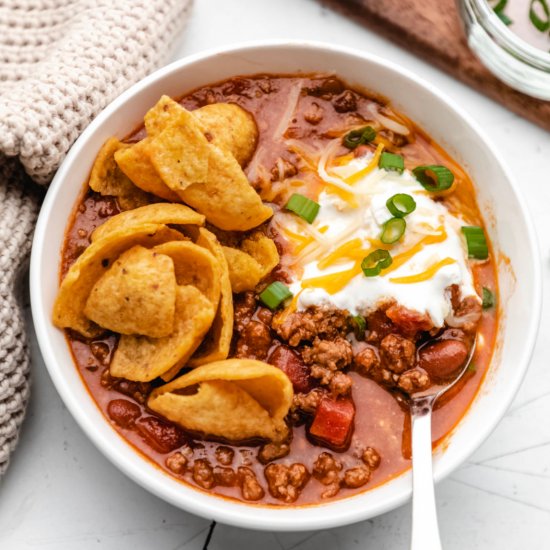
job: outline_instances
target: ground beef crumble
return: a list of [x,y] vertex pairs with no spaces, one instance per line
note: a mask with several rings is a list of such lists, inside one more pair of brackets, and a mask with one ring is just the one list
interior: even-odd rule
[[343,369],[350,365],[353,357],[352,347],[349,341],[344,338],[339,336],[332,340],[322,340],[316,336],[312,346],[303,348],[302,353],[302,357],[306,365],[318,364],[327,368],[332,371]]
[[342,469],[342,464],[334,458],[332,454],[327,452],[324,452],[319,455],[314,464],[312,473],[314,477],[328,488],[322,492],[321,497],[324,498],[329,498],[336,495],[340,488],[340,472]]
[[271,331],[268,326],[261,322],[253,320],[250,320],[242,329],[236,344],[235,357],[262,360],[266,359],[272,343]]
[[295,347],[304,341],[311,342],[317,337],[324,339],[331,339],[349,332],[349,316],[346,311],[329,308],[313,307],[303,312],[297,312],[289,314],[283,311],[276,314],[273,318],[272,327],[281,339],[289,343],[290,346]]
[[375,449],[371,447],[367,447],[363,452],[361,456],[362,461],[372,470],[373,470],[379,467],[381,460],[379,453]]
[[228,466],[232,464],[234,457],[234,450],[227,446],[218,446],[215,451],[216,460],[221,464],[225,466]]
[[215,484],[214,473],[211,463],[206,459],[199,459],[194,461],[192,471],[193,480],[201,487],[207,489],[211,489]]
[[234,298],[234,325],[237,332],[242,332],[253,316],[257,305],[255,296],[253,292],[247,292],[240,294]]
[[380,360],[377,349],[371,346],[366,346],[354,356],[353,364],[356,371],[364,376],[372,375],[380,366]]
[[400,374],[412,367],[415,361],[416,349],[414,342],[397,334],[390,334],[381,341],[380,348],[380,353],[382,361],[387,368],[396,374]]
[[305,466],[300,463],[294,463],[289,466],[277,463],[271,463],[265,469],[265,476],[268,483],[269,490],[272,496],[286,503],[291,503],[296,501],[299,496],[301,491],[310,479],[310,474]]
[[255,501],[260,500],[264,495],[266,493],[258,481],[254,472],[249,467],[239,467],[237,471],[238,481],[243,499],[250,501]]
[[288,455],[290,451],[290,445],[287,443],[277,443],[272,442],[264,444],[259,450],[258,453],[258,457],[259,461],[263,464],[267,464],[275,459],[282,458]]
[[351,468],[345,471],[344,476],[343,483],[346,487],[351,488],[358,488],[364,485],[370,480],[371,472],[369,468],[365,466],[356,466],[358,467]]
[[166,466],[174,473],[180,475],[184,474],[187,468],[188,460],[186,456],[180,452],[176,452],[168,457],[165,462]]
[[430,377],[424,369],[417,367],[407,371],[400,375],[397,383],[398,387],[408,393],[412,393],[425,390],[431,385]]
[[300,414],[310,415],[314,414],[322,398],[326,393],[320,389],[314,389],[307,393],[298,393],[294,394],[291,409],[291,415],[297,415],[297,421],[301,418]]

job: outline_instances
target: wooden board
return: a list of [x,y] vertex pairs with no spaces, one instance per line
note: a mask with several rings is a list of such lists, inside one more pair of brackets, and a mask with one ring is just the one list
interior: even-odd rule
[[468,47],[454,0],[324,0],[323,3],[351,17],[440,68],[469,85],[499,102],[509,109],[550,131],[550,102],[532,98],[511,88],[492,75],[472,53]]

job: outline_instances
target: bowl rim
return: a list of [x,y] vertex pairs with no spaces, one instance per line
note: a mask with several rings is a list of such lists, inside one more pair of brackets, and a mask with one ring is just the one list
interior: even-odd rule
[[[54,346],[47,336],[46,326],[51,325],[50,312],[45,310],[42,297],[40,265],[46,234],[46,224],[69,173],[69,168],[80,153],[82,144],[122,105],[147,86],[164,79],[186,66],[222,54],[237,54],[252,50],[287,48],[306,49],[322,52],[332,52],[361,59],[368,63],[380,65],[423,88],[438,99],[449,110],[464,121],[485,145],[506,176],[528,234],[528,246],[533,276],[533,303],[525,340],[517,361],[519,367],[501,400],[499,408],[473,437],[468,448],[457,450],[447,466],[434,469],[434,478],[437,483],[451,473],[471,455],[491,433],[507,411],[525,376],[537,336],[542,306],[542,269],[537,236],[525,201],[506,162],[472,117],[445,94],[425,80],[390,60],[356,49],[318,41],[277,39],[244,42],[210,49],[181,58],[161,68],[134,84],[103,109],[76,140],[57,172],[45,197],[36,226],[32,247],[29,278],[32,315],[37,339],[44,362],[58,393],[80,427],[99,450],[125,474],[151,493],[180,508],[197,515],[223,523],[251,529],[298,531],[340,526],[364,520],[396,508],[411,499],[412,487],[382,502],[373,514],[356,507],[355,511],[326,514],[332,503],[303,507],[307,510],[316,509],[321,513],[306,519],[298,512],[302,507],[280,508],[284,510],[292,510],[293,514],[277,514],[279,508],[237,503],[233,506],[216,506],[221,502],[233,502],[211,494],[208,499],[177,498],[162,484],[156,485],[152,477],[140,468],[135,469],[116,451],[107,444],[103,436],[90,425],[86,415],[64,381],[61,371],[56,365]],[[90,399],[97,405],[90,394]]]

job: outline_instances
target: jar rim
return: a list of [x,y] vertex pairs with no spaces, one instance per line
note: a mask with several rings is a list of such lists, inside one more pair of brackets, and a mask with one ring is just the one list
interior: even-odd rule
[[515,57],[534,68],[548,72],[550,72],[550,54],[530,44],[509,29],[500,19],[486,0],[465,0],[464,5],[468,6],[469,15],[475,19],[499,46]]

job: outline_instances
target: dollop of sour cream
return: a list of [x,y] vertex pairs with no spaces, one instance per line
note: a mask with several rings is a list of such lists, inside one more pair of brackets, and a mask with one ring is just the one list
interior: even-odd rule
[[[315,242],[306,247],[305,254],[297,254],[298,274],[289,286],[296,299],[297,311],[316,305],[326,305],[349,311],[353,315],[366,315],[390,300],[429,317],[436,327],[442,327],[452,311],[449,289],[450,285],[458,285],[462,297],[477,296],[467,258],[466,244],[461,232],[464,221],[451,214],[443,203],[434,200],[409,171],[401,173],[376,168],[353,184],[353,204],[343,199],[334,186],[327,186],[319,195],[320,211],[311,227],[289,214],[279,214],[285,218],[280,225],[289,226],[293,234],[314,238]],[[406,230],[400,241],[388,248],[393,259],[406,258],[399,266],[392,266],[377,276],[369,277],[360,272],[336,292],[328,292],[322,283],[312,287],[307,281],[335,273],[342,273],[358,265],[355,260],[344,257],[327,266],[318,263],[344,244],[354,239],[361,240],[361,249],[372,250],[376,248],[385,222],[392,217],[385,202],[397,193],[405,193],[413,197],[417,208],[406,217]],[[342,166],[332,168],[331,173],[341,181],[365,167],[371,161],[371,155],[354,159]],[[417,279],[419,274],[429,273],[431,268],[435,272],[424,280],[404,283],[402,278]],[[437,270],[432,267],[442,262]]]

